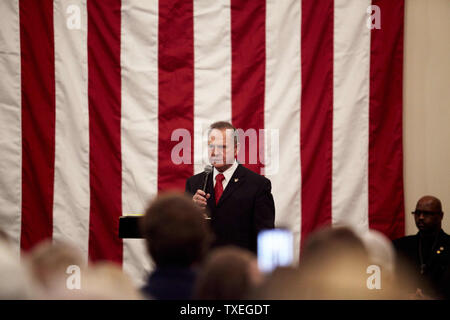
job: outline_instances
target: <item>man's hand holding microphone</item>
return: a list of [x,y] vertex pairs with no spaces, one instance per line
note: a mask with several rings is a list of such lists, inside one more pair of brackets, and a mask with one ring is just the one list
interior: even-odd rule
[[[206,193],[206,186],[209,174],[212,172],[213,168],[211,165],[207,165],[204,170],[206,174],[204,179],[203,188],[197,190],[192,199],[197,205],[204,209],[206,209],[207,204],[207,200],[212,196],[208,193]],[[210,217],[208,217],[205,213],[205,218],[210,219]]]

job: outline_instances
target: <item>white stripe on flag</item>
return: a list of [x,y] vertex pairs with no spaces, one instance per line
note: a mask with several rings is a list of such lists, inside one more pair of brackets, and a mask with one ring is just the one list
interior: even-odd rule
[[89,219],[90,194],[89,179],[89,121],[87,88],[87,12],[85,0],[54,0],[54,7],[55,71],[55,111],[56,115],[55,128],[55,164],[54,187],[53,220],[53,242],[64,241],[69,242],[79,248],[87,262],[88,258]]
[[[157,194],[158,144],[158,1],[123,0],[121,14],[122,18],[121,27],[122,105],[121,140],[122,148],[122,206],[124,215],[144,213],[151,198]],[[146,249],[144,239],[123,239],[123,270],[134,280],[137,285],[142,285],[146,275],[152,267]]]
[[[301,218],[300,183],[301,179],[300,160],[300,110],[301,76],[300,34],[301,28],[301,6],[299,1],[293,0],[280,1],[274,0],[268,0],[266,12],[266,63],[265,116],[264,114],[266,132],[265,137],[266,148],[265,152],[266,164],[264,173],[272,182],[272,191],[276,207],[276,226],[286,226],[294,232],[294,258],[298,261],[300,238]],[[269,145],[274,146],[276,135],[272,135],[272,131],[278,131],[279,145],[279,150],[267,147]]]
[[366,26],[366,9],[370,4],[370,0],[355,1],[343,0],[335,0],[334,41],[334,99],[333,122],[333,149],[332,182],[332,223],[352,225],[358,229],[364,230],[368,228],[368,130],[370,45],[370,31]]
[[219,0],[215,1],[205,0],[194,1],[194,126],[194,174],[202,171],[207,163],[207,128],[213,121],[231,121],[231,49],[230,0]]
[[22,164],[21,117],[21,65],[20,32],[19,5],[17,0],[11,1],[0,1],[0,11],[2,15],[0,23],[0,142],[0,225],[3,231],[7,233],[14,245],[15,252],[19,255],[20,251],[21,225],[21,190]]

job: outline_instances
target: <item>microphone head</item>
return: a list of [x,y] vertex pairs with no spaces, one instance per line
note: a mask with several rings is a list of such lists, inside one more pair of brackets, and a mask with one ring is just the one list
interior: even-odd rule
[[210,165],[206,165],[204,169],[205,173],[209,174],[210,173],[213,171],[213,167]]

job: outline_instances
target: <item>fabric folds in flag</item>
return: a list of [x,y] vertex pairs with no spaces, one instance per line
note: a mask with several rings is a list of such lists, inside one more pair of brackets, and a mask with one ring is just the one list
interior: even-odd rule
[[293,232],[296,258],[300,258],[301,248],[310,233],[325,225],[350,225],[361,231],[373,228],[393,239],[404,234],[402,123],[402,86],[404,1],[378,0],[216,0],[106,0],[13,0],[0,2],[0,175],[0,225],[13,241],[18,255],[45,239],[72,242],[90,261],[109,260],[118,263],[140,284],[152,266],[142,239],[118,239],[119,216],[143,213],[151,200],[160,192],[184,188],[186,178],[202,171],[207,161],[207,128],[214,121],[230,121],[238,130],[241,147],[237,158],[243,165],[271,179],[276,209],[276,226],[287,227]]

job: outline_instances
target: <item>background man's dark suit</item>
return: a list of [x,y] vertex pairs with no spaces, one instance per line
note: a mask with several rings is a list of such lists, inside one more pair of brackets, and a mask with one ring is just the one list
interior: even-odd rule
[[[274,228],[275,208],[271,188],[270,180],[250,170],[239,164],[227,185],[217,205],[215,203],[213,176],[213,172],[210,173],[207,182],[206,193],[211,194],[211,198],[207,202],[208,209],[211,214],[211,225],[216,237],[215,246],[231,244],[246,248],[256,253],[258,232],[264,229],[269,229]],[[206,173],[202,172],[189,178],[186,183],[186,191],[193,195],[198,189],[202,189]]]
[[[431,251],[433,239],[429,239],[428,242],[424,242],[424,251],[429,251],[424,253],[424,260],[428,263],[424,274],[420,275],[420,266],[421,264],[418,251],[420,234],[402,237],[393,241],[398,257],[398,263],[406,263],[411,267],[413,272],[419,281],[424,281],[423,285],[430,285],[433,292],[430,294],[436,295],[440,298],[450,299],[450,236],[440,229],[436,244]],[[399,272],[403,271],[400,264]]]

